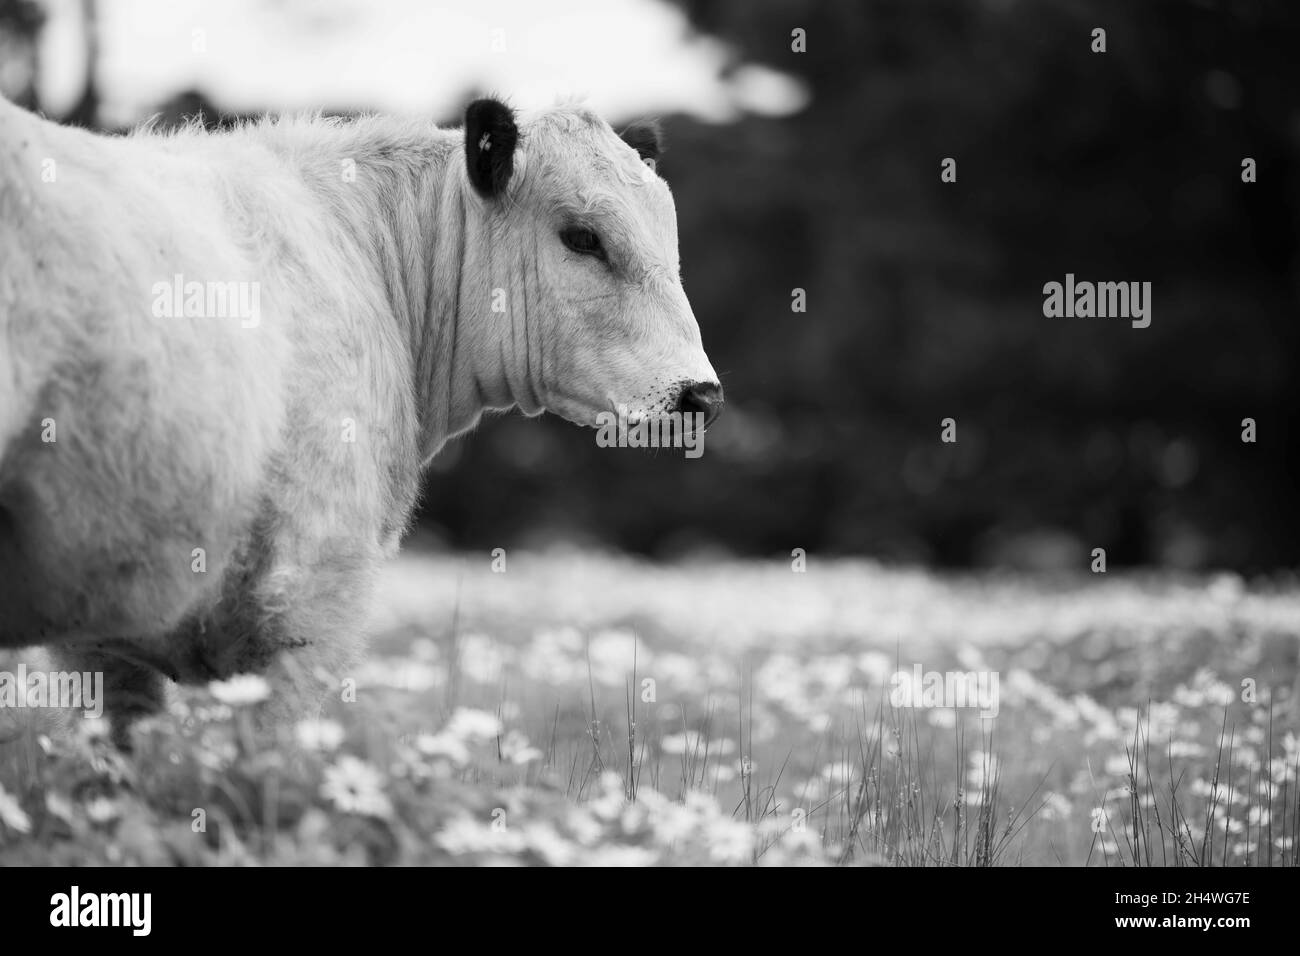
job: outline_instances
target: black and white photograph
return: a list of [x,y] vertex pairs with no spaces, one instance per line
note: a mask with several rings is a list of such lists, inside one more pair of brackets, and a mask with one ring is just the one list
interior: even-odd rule
[[[140,868],[701,867],[1105,871],[1284,868],[1300,863],[1300,7],[1270,0],[0,0],[0,867],[60,871],[42,925],[151,933],[142,899],[111,900],[76,875]],[[1224,941],[1253,923],[1246,892],[1199,899],[1185,878],[1088,904],[1106,926],[1202,928]]]

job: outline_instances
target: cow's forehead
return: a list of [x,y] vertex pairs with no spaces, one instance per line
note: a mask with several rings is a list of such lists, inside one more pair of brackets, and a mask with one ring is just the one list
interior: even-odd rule
[[590,110],[579,107],[562,107],[540,114],[525,126],[524,139],[529,154],[527,163],[528,171],[548,186],[548,191],[572,192],[587,202],[599,203],[603,198],[615,204],[629,204],[642,210],[654,219],[675,218],[669,187],[604,120]]

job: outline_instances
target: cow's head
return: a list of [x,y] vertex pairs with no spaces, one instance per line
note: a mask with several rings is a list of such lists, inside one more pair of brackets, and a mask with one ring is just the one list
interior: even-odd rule
[[518,127],[512,110],[494,99],[471,103],[466,113],[465,144],[468,177],[488,216],[493,273],[506,274],[521,302],[507,303],[513,315],[501,324],[502,348],[520,381],[511,394],[526,413],[548,410],[578,424],[595,425],[599,415],[626,408],[633,420],[676,412],[702,413],[706,425],[720,412],[723,390],[703,348],[700,331],[681,283],[675,206],[668,187],[655,170],[661,146],[657,126],[639,123],[619,134],[587,109],[560,107]]

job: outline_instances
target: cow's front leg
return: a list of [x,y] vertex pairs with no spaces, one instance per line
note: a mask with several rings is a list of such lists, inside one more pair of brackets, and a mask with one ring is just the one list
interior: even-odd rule
[[144,658],[133,654],[129,645],[99,645],[79,644],[60,647],[53,652],[63,669],[90,675],[102,692],[103,717],[110,719],[111,740],[120,751],[130,753],[133,747],[130,731],[135,722],[162,710],[166,695],[164,673]]

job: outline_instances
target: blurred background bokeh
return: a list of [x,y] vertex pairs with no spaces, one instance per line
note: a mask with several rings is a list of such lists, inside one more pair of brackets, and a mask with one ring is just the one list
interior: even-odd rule
[[[460,549],[588,543],[661,558],[708,555],[788,555],[793,548],[953,567],[1086,568],[1091,548],[1106,547],[1110,564],[1255,570],[1297,563],[1295,473],[1299,452],[1300,10],[1292,3],[1167,0],[1097,4],[1063,0],[894,0],[837,3],[796,0],[578,0],[446,3],[279,0],[0,0],[0,91],[61,121],[117,131],[156,115],[164,126],[201,112],[209,126],[288,109],[421,113],[452,124],[473,94],[492,90],[527,108],[578,92],[615,124],[651,113],[663,118],[670,150],[660,167],[677,197],[685,284],[729,401],[700,461],[662,452],[598,449],[591,434],[558,420],[497,417],[449,448],[430,470],[416,542]],[[1153,324],[1142,330],[1116,319],[1044,319],[1041,288],[1070,272],[1082,279],[1153,282]],[[1258,161],[1258,183],[1241,183],[1242,158]],[[944,157],[958,160],[958,182],[939,181]],[[945,417],[957,420],[957,444],[939,442]],[[1107,53],[1090,52],[1093,28],[1107,29]],[[1242,443],[1242,419],[1257,420],[1258,442]],[[806,291],[806,312],[791,311],[793,289]],[[806,31],[806,52],[791,49],[795,29]]]

